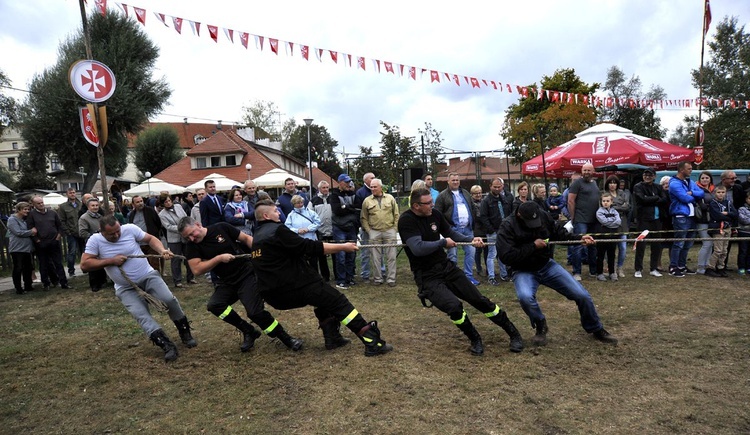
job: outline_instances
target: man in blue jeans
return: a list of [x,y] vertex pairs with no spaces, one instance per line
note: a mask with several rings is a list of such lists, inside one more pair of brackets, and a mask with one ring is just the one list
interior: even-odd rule
[[[540,210],[535,202],[527,202],[520,205],[516,214],[503,221],[498,232],[497,246],[500,260],[504,262],[511,272],[517,296],[523,309],[530,319],[532,327],[537,331],[531,342],[539,346],[546,345],[548,328],[546,319],[539,306],[536,296],[539,285],[546,285],[577,304],[582,327],[596,339],[605,343],[617,344],[617,339],[605,330],[600,320],[591,296],[581,284],[570,275],[567,270],[552,259],[548,240],[569,240],[580,236],[568,234],[564,227],[554,222],[548,214]],[[582,244],[590,246],[595,244],[594,238],[584,234],[581,238]]]
[[[356,241],[359,227],[359,218],[361,210],[361,203],[356,198],[353,181],[348,174],[340,174],[337,180],[340,187],[330,190],[330,200],[332,215],[332,230],[334,242],[349,242]],[[335,259],[336,289],[345,290],[354,285],[355,257],[355,252],[342,252],[335,253]]]
[[[673,225],[675,239],[690,239],[694,237],[696,227],[695,212],[696,200],[704,197],[704,192],[690,177],[692,170],[692,164],[686,161],[678,162],[678,172],[669,182],[669,194],[671,201],[669,210]],[[694,270],[688,269],[686,265],[688,252],[693,244],[692,240],[674,241],[670,252],[670,261],[669,274],[675,277],[683,277],[687,274],[696,274]]]
[[[434,206],[435,210],[442,214],[445,219],[450,225],[452,230],[464,236],[474,238],[473,227],[473,221],[472,202],[470,194],[467,190],[460,187],[460,176],[456,173],[450,173],[448,179],[448,187],[439,194]],[[473,272],[475,257],[475,248],[471,245],[463,245],[464,255],[464,273],[472,284],[479,285],[479,281],[473,277]],[[447,254],[449,260],[457,265],[458,261],[457,247],[448,249]]]
[[[575,234],[582,235],[595,231],[597,221],[596,212],[599,207],[599,199],[600,191],[593,176],[594,168],[592,164],[585,164],[582,168],[582,177],[573,182],[568,190],[567,210],[573,223],[573,230]],[[574,247],[572,259],[573,277],[576,281],[581,281],[582,263],[582,251],[587,249],[590,276],[596,276],[596,251],[593,245]]]

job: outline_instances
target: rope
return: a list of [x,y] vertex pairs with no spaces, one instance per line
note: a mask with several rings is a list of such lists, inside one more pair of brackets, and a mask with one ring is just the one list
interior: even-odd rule
[[[118,268],[123,277],[137,292],[140,297],[147,303],[152,306],[159,311],[164,312],[168,309],[167,305],[165,303],[142,289],[134,282],[127,276],[121,264]],[[127,256],[131,258],[136,256]],[[155,257],[157,255],[151,255]]]

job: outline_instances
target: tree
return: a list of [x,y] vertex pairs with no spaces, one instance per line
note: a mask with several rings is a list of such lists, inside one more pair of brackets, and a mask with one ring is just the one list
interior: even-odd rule
[[255,100],[249,105],[242,108],[243,112],[242,119],[244,123],[251,127],[259,127],[270,135],[271,140],[277,141],[281,141],[282,133],[280,122],[281,113],[274,102],[262,100]]
[[[442,144],[441,132],[434,129],[431,123],[425,122],[425,125],[424,129],[417,129],[424,141],[424,150],[427,161],[424,165],[426,168],[427,173],[433,173],[435,165],[438,163],[444,163],[444,151]],[[419,145],[421,147],[421,140]]]
[[[338,146],[338,142],[332,138],[325,127],[313,123],[310,127],[310,142],[312,146],[310,151],[313,162],[317,162],[320,169],[327,174],[332,175],[340,173],[342,169],[338,166],[335,150]],[[294,157],[304,162],[308,162],[308,146],[307,137],[308,127],[305,125],[300,125],[293,130],[284,146],[285,151]]]
[[421,167],[421,162],[416,147],[414,138],[402,136],[401,132],[397,126],[391,126],[380,120],[380,125],[385,130],[380,132],[381,138],[380,142],[381,148],[381,169],[376,174],[384,183],[392,186],[400,185],[403,169],[411,167]]
[[10,81],[2,70],[0,70],[0,136],[2,136],[5,128],[11,126],[16,122],[17,114],[17,104],[15,99],[2,93],[2,89],[11,86],[11,82]]
[[[145,35],[137,22],[109,10],[105,16],[95,12],[89,16],[92,53],[95,59],[107,65],[115,75],[118,84],[114,95],[106,102],[108,118],[109,139],[104,150],[106,174],[116,176],[122,173],[127,164],[127,134],[137,134],[147,122],[149,117],[159,113],[171,94],[165,79],[154,80],[152,76],[159,50]],[[56,154],[65,169],[84,167],[87,174],[84,185],[85,190],[91,190],[99,172],[96,149],[84,140],[81,133],[78,108],[84,104],[68,84],[68,70],[74,62],[86,57],[83,33],[79,31],[61,44],[57,63],[32,79],[29,96],[22,106],[21,119],[23,125],[22,136],[27,146],[20,158],[21,184],[30,187],[42,187],[35,184],[46,179],[46,154]]]
[[615,101],[620,101],[620,104],[614,104],[610,107],[603,107],[600,111],[599,121],[609,122],[631,130],[636,134],[656,139],[661,140],[667,130],[661,127],[661,121],[653,108],[641,107],[634,103],[643,100],[661,100],[667,98],[664,90],[659,86],[652,86],[648,93],[644,95],[640,78],[636,76],[626,79],[624,72],[616,66],[612,66],[608,71],[604,88]]
[[173,127],[166,125],[157,125],[140,133],[137,138],[135,144],[135,165],[142,174],[148,171],[154,174],[158,173],[165,169],[182,158],[178,134]]
[[[582,104],[568,104],[564,102],[553,102],[546,98],[541,99],[530,97],[520,99],[518,103],[511,105],[506,111],[506,116],[500,134],[506,143],[506,154],[517,163],[521,163],[541,153],[542,147],[546,150],[572,139],[576,133],[593,125],[596,119],[595,109]],[[599,87],[599,83],[586,84],[577,76],[574,69],[559,69],[550,77],[545,75],[541,82],[542,89],[554,89],[558,91],[586,95],[594,93]]]
[[[700,89],[702,84],[704,98],[712,99],[720,104],[710,104],[702,107],[706,119],[702,126],[705,134],[704,151],[704,167],[723,168],[738,168],[750,166],[750,111],[745,107],[735,107],[730,103],[734,100],[750,101],[750,34],[746,33],[743,26],[739,26],[736,17],[726,17],[717,25],[714,39],[708,43],[708,52],[709,60],[703,69],[702,80],[700,70],[692,70],[692,80],[695,88]],[[685,118],[687,133],[693,134],[697,128]]]

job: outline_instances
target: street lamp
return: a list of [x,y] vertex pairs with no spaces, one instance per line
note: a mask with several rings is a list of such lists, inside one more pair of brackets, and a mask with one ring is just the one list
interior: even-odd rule
[[148,191],[147,199],[149,199],[151,195],[150,186],[150,181],[151,173],[148,171],[147,170],[144,174],[144,175],[146,178],[147,183]]
[[252,165],[249,163],[248,162],[245,166],[245,168],[247,172],[247,180],[250,180],[250,172],[252,168]]
[[84,185],[85,183],[84,168],[85,167],[79,167],[79,171],[81,175],[82,179],[82,182],[81,187],[80,189],[82,193],[83,191]]
[[307,135],[308,155],[309,177],[310,189],[310,193],[312,196],[313,183],[312,164],[311,151],[310,130],[310,126],[314,120],[310,118],[306,118],[308,119],[303,119],[307,127]]

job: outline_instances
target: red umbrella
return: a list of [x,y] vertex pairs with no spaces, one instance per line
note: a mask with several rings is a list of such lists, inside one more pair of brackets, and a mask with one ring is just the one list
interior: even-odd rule
[[[608,123],[602,123],[576,134],[576,138],[544,153],[544,161],[546,165],[546,175],[552,177],[569,177],[572,173],[579,172],[584,164],[591,164],[596,167],[605,165],[631,163],[646,165],[658,170],[675,168],[680,160],[693,162],[695,158],[693,150],[634,134],[630,130]],[[544,175],[543,160],[541,154],[522,164],[522,174],[540,177]]]

